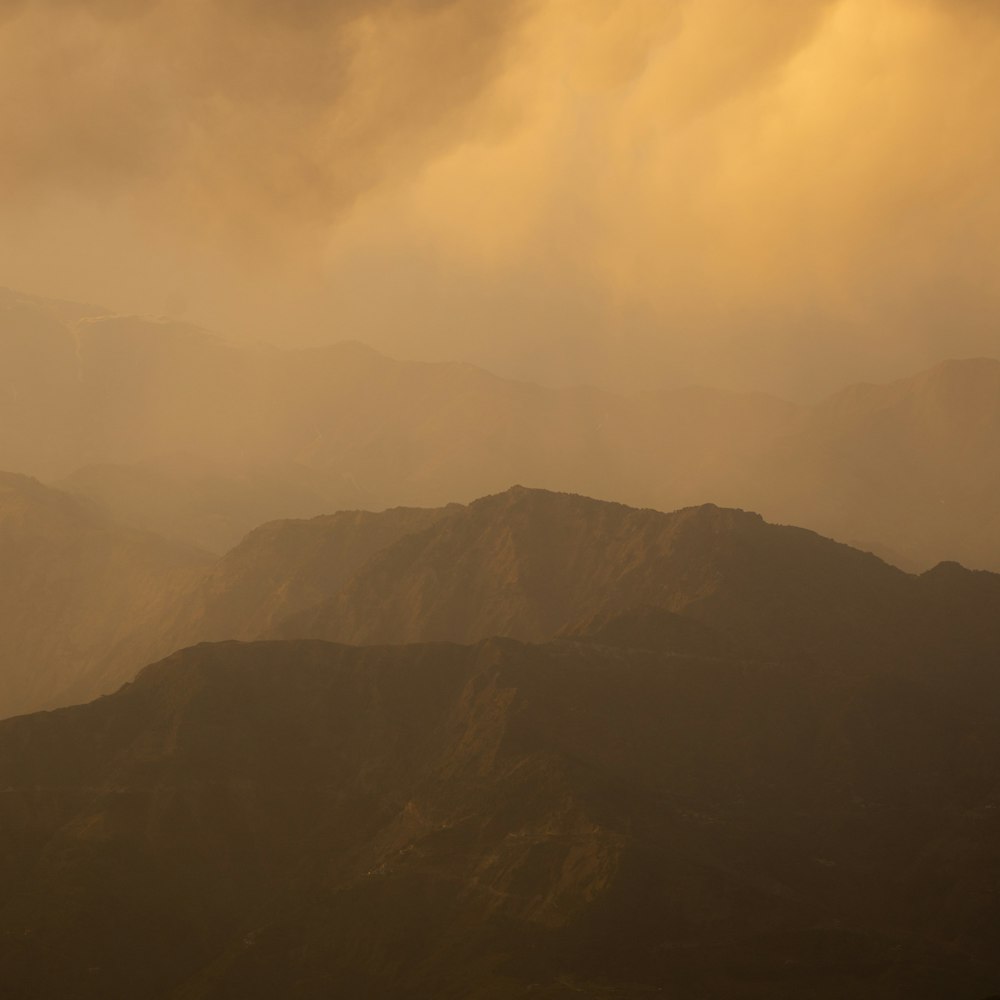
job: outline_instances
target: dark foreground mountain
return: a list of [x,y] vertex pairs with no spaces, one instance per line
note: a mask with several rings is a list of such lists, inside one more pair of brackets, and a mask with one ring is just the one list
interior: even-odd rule
[[949,558],[977,568],[1000,569],[1000,449],[1000,362],[988,359],[952,361],[889,385],[856,385],[816,405],[800,406],[762,395],[688,388],[627,396],[592,388],[555,389],[503,379],[470,365],[400,362],[353,342],[297,352],[230,342],[188,324],[107,315],[103,310],[41,300],[0,290],[0,465],[56,481],[105,505],[111,514],[143,528],[220,550],[255,519],[300,516],[345,506],[437,505],[474,499],[518,481],[666,510],[708,502],[760,511],[767,519],[801,524],[837,539],[875,550],[906,568],[924,569]]
[[27,477],[0,472],[0,717],[95,696],[98,691],[116,688],[123,678],[113,670],[105,672],[119,645],[139,631],[160,629],[166,609],[209,566],[209,557],[187,545],[174,543],[116,524],[92,504],[51,489]]
[[1000,989],[1000,797],[995,662],[984,687],[958,683],[945,660],[936,676],[915,679],[881,671],[817,672],[727,653],[701,654],[708,633],[641,615],[637,650],[628,643],[636,621],[594,623],[602,638],[531,646],[509,640],[360,649],[313,642],[202,645],[146,669],[135,683],[90,705],[0,722],[0,976],[5,994],[22,1000],[390,997],[396,1000],[474,1000],[677,997],[746,1000],[978,1000]]

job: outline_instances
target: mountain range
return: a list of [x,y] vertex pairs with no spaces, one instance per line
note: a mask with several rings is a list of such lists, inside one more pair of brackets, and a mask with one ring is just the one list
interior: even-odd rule
[[570,1000],[574,997],[787,1000],[982,999],[1000,990],[1000,793],[996,709],[1000,695],[1000,576],[944,562],[918,576],[806,529],[768,523],[759,514],[707,504],[667,512],[519,486],[463,504],[338,513],[262,524],[223,557],[116,522],[96,503],[19,475],[0,476],[2,714],[50,708],[0,721],[0,981],[6,994],[27,1000],[214,1000],[384,996],[407,1000]]
[[[83,501],[16,476],[20,494],[10,493],[44,527],[25,557],[34,560],[29,576],[16,561],[0,569],[8,601],[30,602],[31,615],[9,614],[7,694],[2,714],[69,703],[112,691],[148,663],[199,642],[233,639],[320,639],[357,644],[436,642],[472,643],[497,635],[532,643],[615,628],[619,619],[654,636],[698,628],[720,647],[843,669],[893,665],[916,675],[946,660],[956,673],[1000,661],[1000,576],[946,562],[918,577],[805,529],[769,524],[756,514],[708,505],[667,513],[518,486],[467,505],[354,512],[264,524],[221,559],[102,521]],[[63,507],[74,512],[72,528],[59,532],[44,519]],[[66,645],[67,625],[74,617],[96,624]],[[77,554],[99,544],[101,556],[88,562]],[[28,592],[23,579],[38,581]]]
[[678,630],[667,627],[673,651],[582,637],[533,645],[506,639],[361,648],[311,641],[206,644],[177,653],[114,694],[87,705],[0,722],[0,972],[8,995],[31,1000],[57,996],[100,1000],[370,996],[415,1000],[674,996],[744,1000],[882,1000],[887,997],[979,1000],[1000,987],[999,789],[996,659],[985,686],[971,687],[942,660],[919,679],[876,667],[831,672],[732,652],[710,655],[677,646]]
[[1000,569],[1000,512],[994,499],[1000,486],[1000,362],[988,359],[954,360],[889,385],[856,385],[815,404],[795,404],[763,395],[690,388],[626,395],[589,387],[555,389],[498,378],[470,365],[399,362],[351,341],[307,350],[283,350],[225,340],[188,324],[115,316],[101,309],[1,292],[0,297],[0,468],[26,473],[94,500],[118,520],[222,553],[263,520],[314,515],[348,507],[437,506],[504,490],[512,481],[662,509],[712,503],[758,511],[769,520],[797,524],[872,551],[906,569],[922,570],[948,559],[982,569]]

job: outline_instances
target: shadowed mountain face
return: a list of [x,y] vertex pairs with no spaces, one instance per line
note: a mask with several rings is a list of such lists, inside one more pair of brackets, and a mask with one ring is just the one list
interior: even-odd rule
[[470,365],[399,363],[353,342],[301,352],[234,344],[187,325],[110,316],[98,310],[0,292],[0,466],[58,480],[131,524],[221,550],[258,518],[303,516],[344,506],[440,505],[497,491],[516,481],[665,509],[710,502],[760,511],[768,519],[801,524],[919,570],[949,558],[980,568],[1000,568],[1000,520],[994,499],[1000,486],[1000,361],[954,361],[888,386],[855,386],[816,406],[797,406],[765,396],[690,389],[628,396],[587,388],[557,390],[498,378]]
[[117,525],[94,506],[25,477],[0,472],[0,716],[90,697],[121,683],[120,676],[104,676],[102,666],[121,643],[138,630],[159,626],[168,605],[208,568],[209,556],[190,547]]
[[975,692],[952,679],[946,662],[930,682],[881,672],[817,673],[728,656],[670,655],[623,646],[628,627],[612,645],[572,640],[537,647],[496,639],[471,647],[440,645],[361,649],[310,642],[205,645],[174,655],[113,696],[87,706],[0,722],[0,975],[11,996],[100,998],[373,997],[416,998],[727,997],[761,1000],[983,997],[1000,984],[998,872],[997,681]]
[[[946,563],[920,577],[910,576],[874,557],[801,529],[768,524],[755,514],[706,506],[667,514],[567,495],[517,487],[466,506],[344,513],[303,521],[279,521],[260,527],[221,560],[190,572],[138,611],[116,619],[112,642],[77,665],[59,660],[59,690],[86,698],[115,689],[145,664],[187,645],[224,639],[315,638],[360,644],[435,641],[475,642],[496,634],[536,642],[562,635],[645,637],[646,644],[692,640],[701,653],[738,649],[837,668],[875,663],[903,671],[938,669],[943,656],[954,671],[978,667],[989,654],[1000,660],[1000,577]],[[35,617],[49,623],[58,610],[40,594]]]

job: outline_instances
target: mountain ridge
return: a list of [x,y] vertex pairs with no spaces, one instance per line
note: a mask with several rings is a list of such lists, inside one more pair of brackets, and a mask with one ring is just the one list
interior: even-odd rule
[[[232,639],[323,639],[363,645],[428,641],[473,642],[497,635],[539,643],[603,619],[603,629],[644,609],[661,617],[632,623],[652,636],[682,638],[670,616],[684,616],[689,630],[708,629],[719,648],[838,669],[854,660],[867,664],[878,652],[890,662],[924,670],[949,649],[959,671],[991,649],[1000,657],[1000,577],[945,564],[921,576],[909,575],[871,555],[800,528],[770,524],[756,513],[703,505],[669,513],[517,486],[466,505],[345,512],[304,521],[278,521],[261,526],[220,560],[199,557],[159,593],[138,588],[143,605],[116,624],[103,648],[96,640],[76,669],[61,668],[62,701],[87,699],[129,680],[142,665],[199,642]],[[34,617],[42,623],[55,609],[40,597]],[[81,577],[77,593],[88,607],[89,589]],[[7,579],[12,594],[23,584],[16,572]],[[77,500],[49,491],[75,511]],[[71,530],[60,544],[75,545]]]
[[[995,857],[994,783],[983,766],[999,748],[990,708],[976,696],[941,700],[942,683],[929,690],[880,671],[846,678],[733,657],[675,656],[566,640],[540,645],[493,638],[477,644],[358,647],[303,641],[206,644],[173,654],[112,695],[87,705],[0,722],[0,974],[18,994],[161,1000],[385,995],[411,1000],[536,996],[559,1000],[585,993],[628,999],[661,992],[758,1000],[985,996],[1000,978],[993,942],[1000,912],[976,887],[983,860]],[[60,963],[40,961],[60,941]]]
[[[660,509],[674,509],[708,501],[760,511],[768,520],[802,524],[842,541],[862,540],[917,570],[950,558],[981,568],[1000,569],[1000,519],[991,500],[1000,486],[1000,466],[993,443],[1000,432],[998,362],[987,360],[952,361],[888,385],[849,389],[814,404],[793,404],[762,395],[690,388],[626,395],[591,387],[556,389],[504,379],[466,364],[395,361],[354,343],[292,352],[223,340],[189,325],[105,316],[78,325],[23,297],[0,309],[0,465],[59,481],[77,478],[75,488],[138,520],[144,511],[113,468],[158,463],[167,455],[189,453],[218,466],[301,467],[320,482],[350,484],[367,506],[438,506],[495,492],[516,481]],[[176,530],[201,543],[210,538],[212,517],[238,522],[211,542],[218,551],[253,524],[239,510],[249,505],[229,486],[202,495],[210,510],[191,523],[189,492],[177,494]],[[263,516],[298,514],[304,497],[272,488],[274,504]],[[161,532],[171,517],[167,503],[143,526]],[[358,500],[329,486],[328,502],[355,505]]]

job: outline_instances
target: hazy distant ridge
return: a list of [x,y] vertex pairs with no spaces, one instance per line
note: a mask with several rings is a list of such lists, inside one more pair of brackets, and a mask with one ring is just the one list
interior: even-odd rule
[[120,519],[221,551],[262,519],[325,513],[342,507],[437,506],[500,491],[515,482],[666,509],[708,502],[759,511],[770,520],[800,524],[920,569],[951,558],[975,567],[1000,569],[1000,448],[1000,362],[987,359],[947,362],[917,376],[884,386],[854,386],[815,406],[798,406],[762,395],[691,389],[625,396],[592,388],[558,390],[502,379],[468,365],[397,362],[353,342],[298,352],[240,346],[185,324],[109,316],[5,293],[0,296],[0,467],[40,475],[97,500]]

